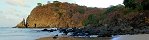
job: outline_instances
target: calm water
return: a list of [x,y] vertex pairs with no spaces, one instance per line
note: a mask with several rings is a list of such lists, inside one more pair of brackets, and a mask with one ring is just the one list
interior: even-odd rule
[[0,40],[33,40],[37,39],[41,37],[46,37],[55,35],[59,32],[58,31],[50,32],[44,32],[39,30],[43,30],[42,29],[38,29],[24,28],[12,28],[4,27],[0,27]]
[[[39,30],[43,30],[41,29],[39,29],[35,28],[37,29],[33,28],[35,29],[31,28],[12,28],[4,27],[0,27],[0,40],[33,40],[43,37],[53,36],[59,33],[58,31],[50,32],[44,32]],[[149,40],[149,34],[142,34],[138,35],[122,35],[111,38],[113,39],[108,39],[109,40]],[[80,38],[78,39],[82,39],[84,38]],[[74,39],[77,40],[77,39],[78,38]],[[104,40],[103,38],[102,40]],[[92,39],[91,38],[91,40],[92,40]],[[94,40],[94,39],[93,38],[93,40]],[[106,40],[107,40],[107,39],[106,39]]]

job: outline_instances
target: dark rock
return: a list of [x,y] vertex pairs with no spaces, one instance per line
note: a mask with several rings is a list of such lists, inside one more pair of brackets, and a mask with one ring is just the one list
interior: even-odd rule
[[16,27],[11,27],[14,28],[18,28]]
[[65,28],[61,28],[59,29],[60,33],[61,33],[67,30]]
[[60,33],[64,33],[66,36],[69,32],[68,30],[67,32],[68,28],[62,28],[64,29],[61,28],[59,29]]
[[47,29],[42,29],[44,30],[40,30],[43,31],[50,31]]
[[56,31],[56,29],[52,29],[48,30],[49,29],[44,29],[40,31],[50,31],[51,32]]
[[52,38],[55,39],[59,38],[58,37],[58,35],[56,35]]
[[102,34],[98,35],[98,37],[112,37],[112,35],[108,34]]
[[57,30],[56,29],[51,29],[48,31],[52,32]]
[[70,32],[74,32],[77,31],[71,28],[69,29],[65,30],[67,31]]

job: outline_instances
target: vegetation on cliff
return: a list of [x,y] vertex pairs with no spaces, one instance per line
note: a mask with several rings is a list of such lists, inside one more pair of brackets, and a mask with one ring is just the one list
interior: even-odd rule
[[98,23],[99,25],[97,27],[93,28],[93,26],[89,26],[88,28],[91,28],[87,30],[100,30],[100,33],[104,33],[105,34],[111,32],[109,33],[120,34],[133,34],[144,33],[148,33],[149,27],[149,19],[148,21],[149,17],[148,15],[149,11],[149,8],[148,10],[149,3],[148,5],[149,1],[147,0],[124,0],[124,5],[122,5],[112,6],[106,9],[106,11],[102,11],[104,12],[100,13],[99,18],[99,23]]

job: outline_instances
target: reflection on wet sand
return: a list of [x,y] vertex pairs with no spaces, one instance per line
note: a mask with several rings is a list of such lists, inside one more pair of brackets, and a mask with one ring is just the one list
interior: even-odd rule
[[111,39],[114,40],[149,40],[149,34],[140,34],[136,35],[120,35],[119,37],[113,38]]
[[149,34],[138,34],[136,35],[120,35],[112,37],[94,37],[88,38],[90,37],[85,38],[81,38],[77,37],[74,38],[70,37],[60,37],[56,39],[51,38],[53,37],[48,37],[37,39],[38,40],[148,40],[149,38]]

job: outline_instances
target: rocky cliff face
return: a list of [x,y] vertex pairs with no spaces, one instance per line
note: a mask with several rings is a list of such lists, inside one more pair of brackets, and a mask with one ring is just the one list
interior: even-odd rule
[[[83,23],[82,25],[83,20],[87,19],[88,15],[92,14],[96,14],[100,13],[101,9],[102,10],[104,9],[94,8],[89,8],[85,6],[80,6],[76,4],[72,4],[65,2],[62,3],[57,1],[52,2],[54,3],[49,3],[45,5],[43,5],[40,3],[38,3],[38,6],[37,6],[33,9],[28,17],[27,17],[26,21],[27,22],[23,21],[16,26],[19,27],[39,27],[37,28],[42,27],[83,27]],[[24,25],[25,24],[27,25]]]

